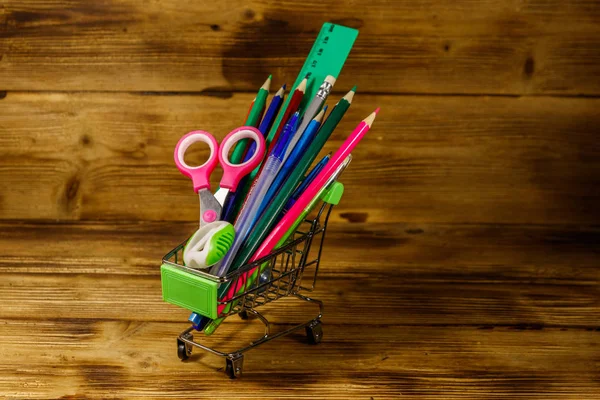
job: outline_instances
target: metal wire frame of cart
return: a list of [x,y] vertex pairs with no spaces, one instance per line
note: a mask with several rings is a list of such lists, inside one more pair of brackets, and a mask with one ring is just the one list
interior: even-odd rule
[[[194,346],[224,358],[226,362],[225,372],[232,379],[242,376],[244,353],[249,350],[269,341],[305,327],[308,342],[312,344],[320,344],[323,333],[321,320],[323,309],[323,302],[304,295],[313,291],[315,287],[326,229],[333,204],[323,203],[314,219],[306,220],[300,225],[289,243],[263,258],[240,268],[223,277],[217,277],[201,271],[189,269],[183,265],[183,250],[185,242],[176,247],[163,258],[163,263],[192,272],[223,285],[234,285],[236,295],[228,300],[218,301],[218,305],[225,308],[220,314],[220,318],[236,314],[246,321],[250,313],[263,323],[265,327],[264,334],[246,346],[231,352],[223,352],[205,345],[194,339],[193,333],[194,327],[190,326],[177,337],[178,358],[188,360]],[[285,296],[292,296],[298,299],[318,306],[318,313],[314,318],[277,333],[271,333],[271,322],[255,309]],[[247,279],[254,273],[259,275],[258,279],[251,280]],[[310,252],[313,245],[318,246],[318,251]]]

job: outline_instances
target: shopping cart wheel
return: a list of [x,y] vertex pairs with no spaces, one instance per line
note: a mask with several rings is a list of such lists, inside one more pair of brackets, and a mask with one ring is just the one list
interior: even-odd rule
[[226,358],[226,368],[225,372],[232,380],[241,376],[243,367],[243,354],[239,354],[231,358]]
[[323,334],[322,324],[320,320],[313,320],[310,324],[306,326],[306,333],[308,340],[309,344],[317,344],[321,342]]
[[243,311],[238,314],[242,320],[246,320],[248,319],[248,315],[247,311],[243,310],[245,311]]
[[[182,341],[178,339],[177,342],[177,352],[178,358],[182,360],[183,361],[187,360],[191,354],[192,350],[192,346],[189,345]],[[190,340],[193,340],[193,336],[189,334],[186,338]]]

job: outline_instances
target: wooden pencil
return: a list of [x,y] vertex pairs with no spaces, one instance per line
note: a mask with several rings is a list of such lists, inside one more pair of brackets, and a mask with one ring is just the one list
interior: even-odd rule
[[272,137],[267,137],[267,147],[268,149],[265,158],[270,154],[280,135],[283,128],[287,122],[290,116],[294,114],[297,111],[305,93],[307,84],[307,78],[304,78],[295,90],[289,103],[283,115],[282,122],[277,129]]
[[[245,125],[248,126],[258,127],[258,125],[264,112],[271,83],[272,76],[270,75],[261,87],[258,92],[248,116]],[[248,147],[248,139],[241,139],[236,145],[229,161],[234,164],[239,164],[242,160],[245,153]]]

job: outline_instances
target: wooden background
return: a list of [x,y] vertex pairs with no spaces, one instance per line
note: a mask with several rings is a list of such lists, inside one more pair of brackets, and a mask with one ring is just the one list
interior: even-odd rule
[[[0,376],[0,395],[13,399],[154,398],[326,398],[330,399],[439,398],[600,398],[600,136],[600,2],[593,0],[417,0],[288,1],[108,0],[3,0],[0,4]],[[241,123],[254,93],[270,72],[276,86],[295,78],[321,25],[325,20],[361,29],[360,34],[336,87],[335,99],[356,83],[360,89],[351,108],[327,147],[333,150],[375,105],[383,108],[373,128],[354,153],[354,161],[343,177],[347,192],[332,218],[315,297],[325,300],[324,342],[316,347],[305,345],[301,334],[293,334],[247,354],[243,380],[228,381],[219,358],[198,354],[184,364],[175,357],[175,335],[186,327],[187,312],[161,301],[159,267],[161,256],[193,231],[198,212],[196,198],[172,162],[172,149],[183,132],[202,127],[220,137]],[[285,299],[264,310],[280,327],[307,317],[310,312]],[[238,330],[241,343],[255,338],[261,327],[231,317],[212,342],[222,344]]]

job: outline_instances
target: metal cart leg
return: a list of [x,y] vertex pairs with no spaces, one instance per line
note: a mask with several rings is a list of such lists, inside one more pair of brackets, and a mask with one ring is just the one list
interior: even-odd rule
[[[186,342],[178,338],[177,341],[177,353],[179,358],[183,361],[187,360],[191,354],[192,352],[193,346]],[[182,334],[184,335],[181,336],[190,341],[193,341],[193,336],[190,332]]]
[[236,353],[229,355],[226,359],[226,368],[225,373],[232,379],[238,378],[242,375],[243,365],[243,361],[244,357],[243,354]]
[[320,320],[316,319],[309,324],[305,327],[307,337],[310,344],[318,344],[321,342],[323,334],[322,324]]

